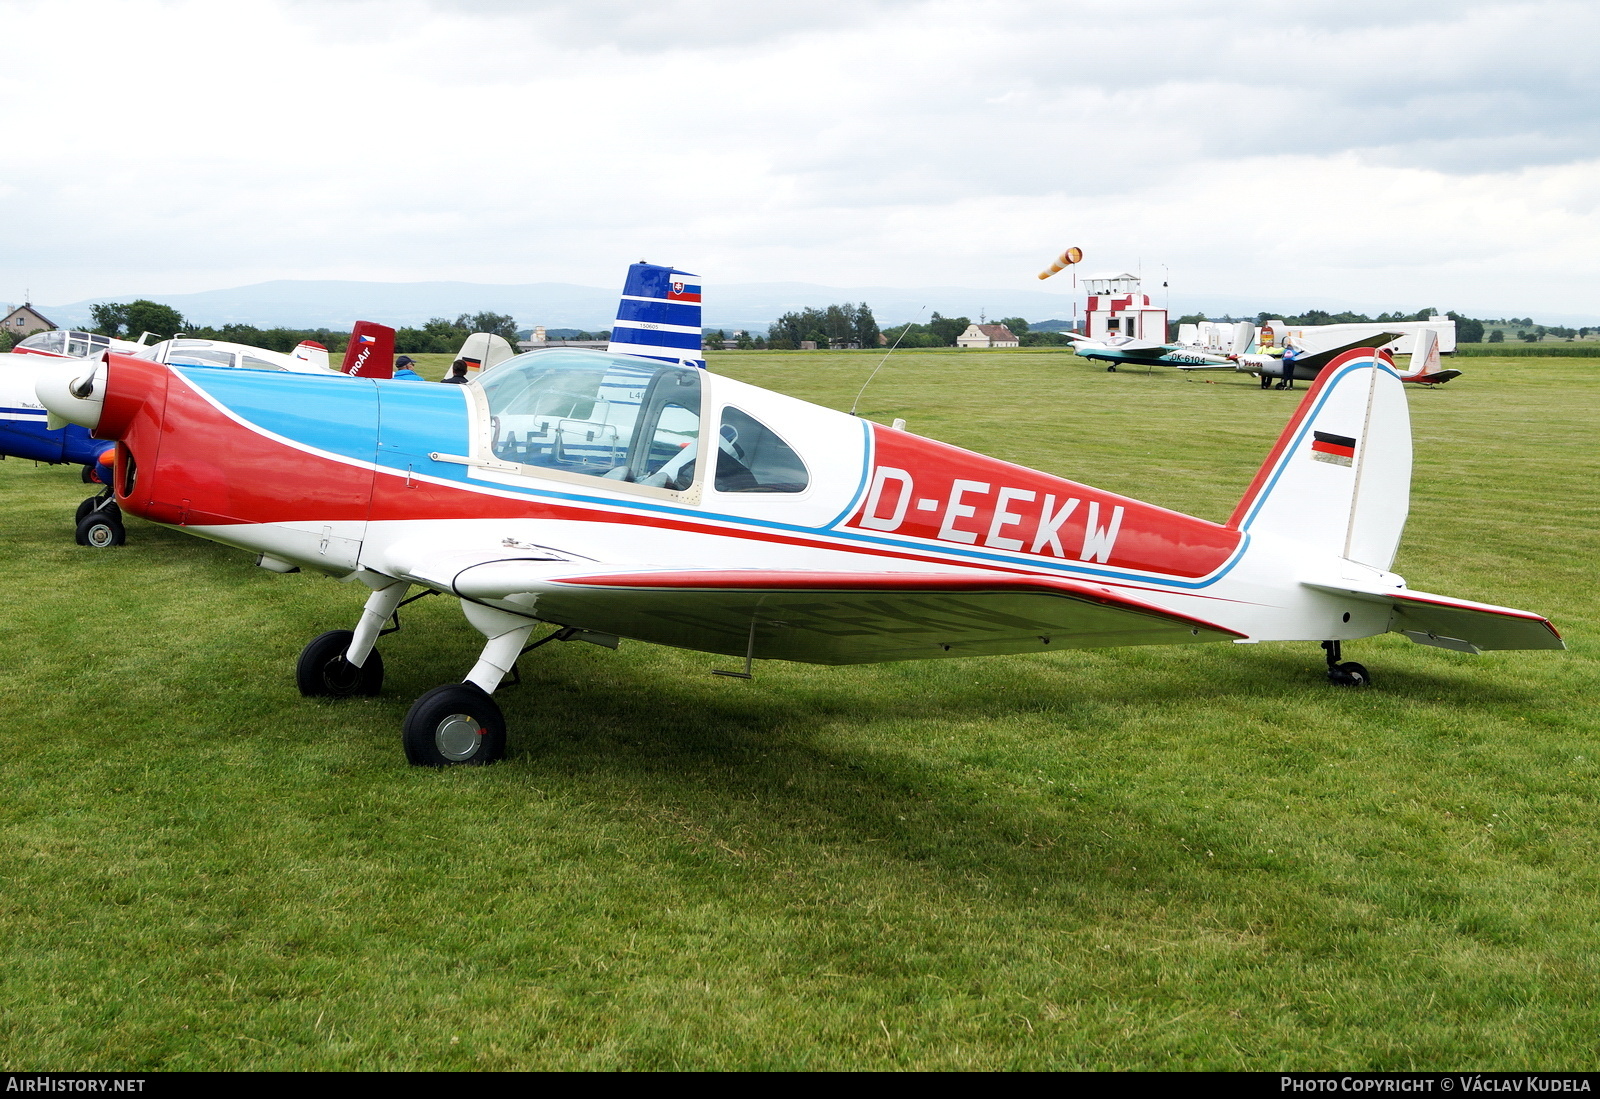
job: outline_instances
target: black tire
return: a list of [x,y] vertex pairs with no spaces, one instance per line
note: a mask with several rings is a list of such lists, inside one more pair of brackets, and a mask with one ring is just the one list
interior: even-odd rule
[[419,697],[407,713],[403,726],[403,745],[408,762],[417,766],[487,765],[505,757],[506,729],[503,714],[493,699],[474,683],[462,682],[437,687]]
[[1370,674],[1364,666],[1355,662],[1345,662],[1330,667],[1327,674],[1330,682],[1336,685],[1352,687],[1370,687],[1372,683]]
[[307,644],[300,655],[295,672],[297,686],[303,696],[339,698],[378,695],[382,687],[384,672],[381,655],[374,648],[360,669],[352,665],[344,657],[354,634],[349,630],[327,631]]
[[1372,685],[1370,673],[1363,665],[1355,662],[1344,662],[1338,666],[1349,680],[1349,685],[1360,687],[1368,687]]
[[93,466],[86,464],[81,468],[81,479],[83,483],[90,484],[99,483],[95,475]]
[[97,549],[123,545],[126,541],[126,533],[120,517],[120,513],[112,509],[104,509],[100,511],[92,511],[79,520],[76,526],[75,537],[77,544]]
[[115,513],[120,521],[120,510],[114,502],[110,502],[110,493],[108,489],[85,499],[77,506],[74,522],[79,523],[92,511],[97,509],[103,512]]

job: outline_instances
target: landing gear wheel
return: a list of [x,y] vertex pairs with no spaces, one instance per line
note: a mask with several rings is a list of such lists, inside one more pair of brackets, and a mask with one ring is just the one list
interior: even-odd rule
[[501,710],[491,697],[474,683],[462,682],[437,687],[419,697],[406,715],[403,726],[403,745],[408,762],[418,766],[484,765],[503,759],[506,743],[506,728]]
[[126,532],[118,512],[113,509],[104,509],[100,511],[90,511],[76,523],[75,540],[77,544],[94,548],[104,548],[123,545],[126,541]]
[[120,509],[113,503],[109,503],[110,491],[107,489],[94,496],[84,499],[77,507],[74,522],[79,523],[92,511],[96,509],[120,514]]
[[1336,685],[1356,687],[1367,687],[1372,685],[1370,674],[1364,666],[1355,662],[1344,662],[1330,666],[1327,673],[1330,682]]
[[302,651],[296,666],[296,684],[303,696],[341,698],[357,696],[375,696],[380,692],[384,676],[382,657],[376,650],[371,651],[362,667],[357,668],[344,658],[354,634],[349,630],[326,631],[308,643]]
[[81,479],[83,483],[90,484],[98,483],[98,479],[95,475],[94,466],[86,464],[81,468]]
[[1117,367],[1113,364],[1114,365],[1110,365],[1106,368],[1106,372],[1117,372]]

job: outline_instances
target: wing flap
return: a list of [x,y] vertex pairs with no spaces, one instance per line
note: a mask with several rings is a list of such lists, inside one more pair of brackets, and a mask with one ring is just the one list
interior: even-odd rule
[[1040,651],[1067,648],[1222,641],[1241,637],[1236,631],[1132,599],[1100,586],[1050,578],[1013,575],[957,576],[946,574],[843,573],[761,570],[632,569],[599,571],[547,562],[487,561],[459,570],[450,588],[465,598],[506,602],[546,621],[652,642],[730,655],[826,664],[843,664]]
[[1390,631],[1401,633],[1418,643],[1467,652],[1512,649],[1563,649],[1567,648],[1553,625],[1542,616],[1521,610],[1409,590],[1387,592],[1353,586],[1338,586],[1307,583],[1307,588],[1391,606]]

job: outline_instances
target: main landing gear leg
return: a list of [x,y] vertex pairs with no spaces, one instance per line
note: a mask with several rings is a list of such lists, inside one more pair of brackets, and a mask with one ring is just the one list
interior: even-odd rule
[[120,509],[114,500],[111,487],[106,486],[97,495],[84,499],[77,507],[75,517],[75,539],[78,544],[99,548],[125,544],[126,537]]
[[1336,685],[1358,687],[1371,686],[1371,677],[1364,665],[1354,662],[1340,662],[1342,654],[1340,641],[1334,640],[1320,643],[1326,655],[1327,667],[1327,676],[1330,682]]
[[374,591],[365,604],[360,622],[354,632],[345,630],[328,631],[313,639],[303,650],[296,667],[296,683],[302,694],[309,697],[350,697],[355,695],[374,696],[380,692],[384,676],[382,657],[372,648],[384,625],[395,613],[410,587],[405,581],[394,581]]
[[373,646],[388,621],[393,617],[412,586],[405,581],[397,581],[387,586],[372,592],[364,606],[361,618],[343,658],[351,665],[359,668],[365,666],[369,656],[376,656]]
[[464,682],[439,686],[417,698],[403,723],[403,745],[408,760],[414,765],[435,767],[462,764],[489,764],[504,757],[507,730],[503,714],[490,695],[513,669],[536,622],[528,618],[463,600],[461,606],[470,623],[487,638],[481,656]]

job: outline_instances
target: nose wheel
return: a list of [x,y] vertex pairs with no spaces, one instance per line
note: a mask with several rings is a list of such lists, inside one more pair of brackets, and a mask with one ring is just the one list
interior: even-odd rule
[[1341,662],[1341,643],[1337,641],[1323,641],[1322,646],[1326,654],[1328,680],[1335,685],[1354,687],[1367,687],[1372,685],[1370,674],[1364,666],[1355,662]]
[[126,541],[126,532],[121,519],[120,510],[113,504],[99,511],[91,507],[76,523],[75,540],[77,544],[97,549],[123,545]]

